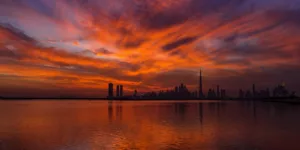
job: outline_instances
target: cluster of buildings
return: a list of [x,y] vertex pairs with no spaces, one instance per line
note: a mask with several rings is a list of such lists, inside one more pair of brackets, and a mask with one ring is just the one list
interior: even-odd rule
[[[149,92],[141,94],[138,93],[136,89],[133,94],[134,95],[128,96],[123,96],[123,85],[117,85],[116,90],[116,95],[114,95],[113,83],[109,83],[108,88],[108,99],[149,99],[156,100],[154,99],[165,100],[175,100],[179,99],[183,100],[194,99],[204,99],[213,100],[228,99],[230,98],[226,95],[226,91],[225,89],[221,89],[219,85],[218,84],[216,89],[209,89],[207,93],[207,95],[205,95],[203,91],[202,74],[201,69],[200,71],[199,80],[198,91],[190,91],[182,82],[180,85],[176,86],[172,89],[163,91],[164,90],[162,90],[158,92]],[[261,99],[273,97],[279,98],[283,98],[295,96],[295,92],[290,92],[286,89],[284,84],[275,87],[272,94],[271,93],[269,88],[258,91],[257,92],[256,88],[254,83],[251,90],[247,90],[245,91],[241,89],[239,90],[239,94],[238,98],[241,99]]]
[[108,99],[120,99],[124,98],[129,99],[174,99],[172,100],[179,99],[223,99],[227,98],[226,95],[226,91],[225,89],[221,89],[218,85],[216,91],[213,89],[209,89],[206,97],[204,93],[203,92],[202,77],[202,73],[200,69],[199,83],[199,87],[198,91],[191,91],[182,83],[172,89],[163,91],[164,90],[162,90],[158,92],[149,92],[141,94],[140,94],[135,90],[133,95],[131,96],[123,96],[123,86],[121,85],[117,85],[116,91],[116,95],[114,97],[113,83],[109,83],[108,88]]
[[144,94],[137,98],[139,99],[170,99],[174,100],[179,99],[225,99],[226,97],[226,90],[224,89],[220,89],[219,85],[217,87],[216,93],[214,89],[209,89],[206,97],[204,93],[203,92],[202,73],[200,69],[199,82],[198,88],[199,87],[198,91],[189,91],[187,87],[183,83],[178,86],[174,87],[174,89],[163,91],[159,91],[158,93],[154,92],[144,93],[146,94]]
[[286,88],[284,83],[282,84],[277,86],[273,89],[272,94],[269,88],[263,89],[259,91],[256,90],[256,87],[254,83],[252,86],[252,92],[251,90],[243,91],[241,88],[239,91],[239,99],[259,99],[272,98],[270,97],[276,98],[280,98],[293,97],[297,96],[295,94],[295,92],[289,92]]
[[188,90],[188,89],[185,84],[180,84],[180,85],[173,88],[174,89],[164,91],[162,90],[158,92],[152,92],[144,93],[144,94],[139,96],[139,98],[144,99],[193,99],[197,98],[197,93],[196,91],[192,92]]
[[108,86],[108,94],[107,98],[110,99],[118,98],[123,97],[123,85],[117,85],[116,90],[116,94],[114,97],[114,88],[113,83],[109,83]]

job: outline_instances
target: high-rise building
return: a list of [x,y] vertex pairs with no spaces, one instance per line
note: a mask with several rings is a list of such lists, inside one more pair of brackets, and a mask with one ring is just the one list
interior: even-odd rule
[[134,93],[134,97],[138,96],[137,95],[137,90],[135,90]]
[[114,84],[110,83],[108,85],[108,97],[111,98],[113,97],[113,85]]
[[244,97],[244,92],[241,88],[239,91],[239,98],[243,99]]
[[175,88],[175,93],[178,93],[179,91],[179,89],[177,85]]
[[123,95],[123,85],[120,85],[120,92],[119,96],[122,97]]
[[245,98],[249,98],[247,99],[252,98],[252,95],[250,89],[249,91],[248,89],[245,95]]
[[179,87],[179,92],[183,92],[184,88],[184,84],[182,82]]
[[213,90],[211,89],[209,89],[207,95],[208,100],[209,99],[213,99]]
[[120,85],[117,85],[116,90],[116,96],[119,97],[120,95]]
[[218,84],[217,87],[217,98],[220,98],[220,89]]
[[226,98],[226,90],[225,89],[221,89],[221,97],[222,99]]
[[253,96],[255,99],[256,95],[256,91],[255,84],[253,84],[252,87]]
[[203,98],[204,94],[203,96],[202,82],[202,72],[200,68],[199,82],[199,92],[198,90],[199,96],[198,94],[199,98]]

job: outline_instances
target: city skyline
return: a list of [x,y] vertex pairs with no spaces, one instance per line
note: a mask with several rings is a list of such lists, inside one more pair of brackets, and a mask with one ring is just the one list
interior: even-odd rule
[[37,0],[1,0],[0,5],[0,97],[89,97],[94,98],[107,96],[107,84],[111,82],[124,86],[124,94],[132,94],[136,88],[141,92],[164,90],[184,82],[188,89],[199,90],[198,83],[199,67],[205,72],[202,92],[206,95],[209,88],[216,88],[218,84],[225,90],[228,95],[236,95],[239,89],[248,89],[254,82],[258,89],[264,89],[268,87],[274,87],[283,82],[293,91],[300,94],[300,45],[300,30],[299,26],[300,6],[300,0],[232,0],[228,1],[220,0],[180,0],[176,1],[168,0],[164,1],[158,0],[91,0],[87,1],[71,0],[65,1]]
[[[199,73],[198,90],[194,90],[188,89],[186,85],[183,83],[173,88],[174,89],[170,88],[166,90],[154,91],[154,90],[146,92],[139,93],[137,89],[134,90],[133,94],[123,95],[123,89],[122,85],[116,85],[116,93],[114,96],[114,88],[113,83],[109,83],[107,91],[108,91],[107,99],[112,100],[144,100],[142,99],[153,100],[159,99],[164,100],[228,100],[232,99],[247,100],[261,100],[273,98],[279,98],[283,99],[290,98],[297,98],[296,91],[290,91],[286,87],[285,83],[280,84],[274,87],[268,87],[264,89],[257,89],[256,84],[252,84],[252,88],[243,90],[242,88],[237,91],[237,96],[233,95],[228,95],[226,89],[220,87],[220,85],[217,85],[216,88],[208,88],[206,95],[203,89],[203,85],[202,70],[200,69]],[[122,92],[120,92],[120,86],[122,87]]]

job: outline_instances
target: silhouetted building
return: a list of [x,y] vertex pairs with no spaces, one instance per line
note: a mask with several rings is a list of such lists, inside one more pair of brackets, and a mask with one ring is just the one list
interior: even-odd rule
[[254,83],[252,86],[253,98],[257,97],[256,96],[256,88]]
[[225,88],[224,90],[223,88],[221,91],[221,99],[225,99],[227,97],[226,92]]
[[219,85],[217,85],[217,98],[220,98],[220,92]]
[[123,97],[123,85],[120,85],[120,92],[119,96],[122,97]]
[[158,93],[152,92],[148,93],[144,93],[141,97],[141,98],[154,99],[170,99],[174,100],[179,99],[185,100],[183,99],[197,99],[198,92],[197,91],[193,92],[191,92],[187,89],[186,85],[184,85],[183,83],[178,86],[174,87],[174,90],[159,91]]
[[274,88],[273,93],[273,97],[288,97],[289,95],[289,93],[287,89],[286,89],[284,84],[280,85],[278,85],[278,86]]
[[270,93],[269,89],[265,89],[267,90],[259,90],[261,91],[256,93],[256,97],[254,98],[260,98],[258,99],[265,98],[269,98],[270,97]]
[[276,98],[280,98],[295,97],[295,93],[292,93],[287,90],[284,83],[283,84],[276,86],[273,90],[273,95],[271,96],[270,91],[270,89],[268,88],[260,90],[256,90],[255,84],[253,84],[252,89],[252,93],[249,91],[248,90],[244,98],[251,99],[256,99],[258,100],[263,99],[267,99],[271,97],[272,97]]
[[178,93],[179,91],[179,89],[177,85],[175,88],[175,93]]
[[113,85],[114,84],[110,83],[108,85],[108,98],[113,98]]
[[213,88],[212,93],[213,98],[217,98],[216,94],[214,89]]
[[252,95],[249,89],[246,93],[245,98],[249,99],[252,98]]
[[203,82],[202,84],[202,71],[200,68],[199,82],[199,92],[198,90],[199,97],[200,99],[204,98],[204,96],[202,86]]
[[241,88],[239,91],[239,98],[242,99],[243,99],[245,95],[244,96],[244,92]]
[[183,92],[185,87],[183,83],[181,83],[181,85],[179,87],[179,92],[182,93]]
[[181,100],[188,99],[196,99],[202,97],[200,98],[204,98],[204,95],[202,89],[202,76],[201,71],[200,69],[199,84],[199,88],[198,90],[194,92],[190,92],[187,87],[187,86],[182,83],[178,86],[177,86],[170,90],[156,92],[152,92],[144,93],[144,94],[140,96],[140,98],[149,99],[174,99],[172,100],[179,99],[183,99]]
[[120,85],[117,85],[116,90],[116,96],[119,97],[120,95]]
[[268,97],[269,99],[270,95],[270,91],[268,87],[266,90],[266,97]]
[[198,93],[197,91],[194,91],[191,96],[194,98],[197,98],[198,96],[197,92]]
[[136,91],[135,89],[134,94],[134,95],[132,96],[137,97],[137,89]]
[[209,99],[216,99],[217,97],[216,98],[216,94],[214,90],[215,89],[209,89],[207,97]]

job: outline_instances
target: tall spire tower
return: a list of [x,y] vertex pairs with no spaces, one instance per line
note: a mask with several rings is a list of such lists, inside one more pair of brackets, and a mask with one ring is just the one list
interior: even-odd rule
[[199,92],[198,90],[199,94],[198,92],[199,96],[198,94],[199,98],[203,98],[203,94],[202,83],[202,71],[200,68],[199,82]]

